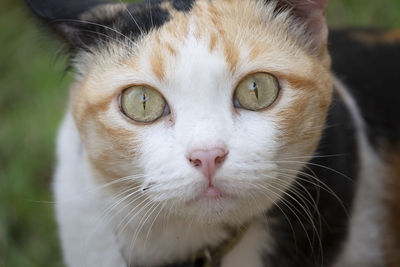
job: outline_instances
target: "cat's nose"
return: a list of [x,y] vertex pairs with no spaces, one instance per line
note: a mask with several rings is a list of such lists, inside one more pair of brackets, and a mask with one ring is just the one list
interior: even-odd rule
[[226,158],[228,154],[228,150],[224,148],[220,147],[208,149],[198,149],[190,151],[188,155],[188,159],[193,166],[200,169],[204,175],[211,183],[215,173],[218,168],[222,165]]

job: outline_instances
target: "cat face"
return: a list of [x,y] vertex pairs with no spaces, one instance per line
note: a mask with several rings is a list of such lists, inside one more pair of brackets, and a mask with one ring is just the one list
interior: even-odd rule
[[[248,0],[220,1],[199,0],[186,2],[186,9],[179,5],[180,1],[154,1],[151,7],[141,6],[151,16],[159,15],[153,22],[152,27],[143,22],[135,8],[128,9],[126,5],[100,5],[80,15],[80,20],[98,23],[94,18],[107,15],[112,21],[117,13],[129,22],[111,24],[119,33],[104,28],[95,45],[74,33],[73,43],[79,41],[85,49],[79,49],[73,59],[79,74],[71,90],[71,109],[97,184],[115,183],[109,189],[112,196],[123,191],[142,202],[162,205],[164,211],[174,216],[196,219],[209,222],[241,222],[265,211],[280,199],[306,161],[312,156],[320,139],[331,98],[332,85],[324,38],[323,28],[314,16],[310,23],[295,24],[293,12],[278,10],[277,2]],[[253,90],[248,104],[242,99],[239,90],[243,87]],[[124,27],[133,23],[139,32],[129,36]],[[259,94],[266,97],[265,103],[253,107],[254,99],[259,100]],[[316,0],[315,10],[322,14],[324,6]]]

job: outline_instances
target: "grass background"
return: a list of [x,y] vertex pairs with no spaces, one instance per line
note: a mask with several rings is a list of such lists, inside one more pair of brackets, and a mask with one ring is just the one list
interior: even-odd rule
[[[53,211],[51,192],[51,178],[54,166],[54,139],[66,105],[68,85],[72,78],[70,74],[64,75],[65,60],[56,56],[60,46],[46,35],[40,32],[30,18],[22,2],[9,0],[0,0],[0,267],[58,266],[62,266],[62,262]],[[331,27],[362,26],[380,28],[393,28],[400,27],[400,0],[331,0],[328,12],[328,20]]]

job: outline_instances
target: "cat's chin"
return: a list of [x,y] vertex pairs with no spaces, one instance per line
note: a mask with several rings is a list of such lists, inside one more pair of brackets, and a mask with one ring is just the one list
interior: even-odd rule
[[239,225],[264,212],[264,210],[255,208],[248,205],[249,202],[232,195],[217,191],[212,187],[211,190],[207,190],[203,193],[192,199],[184,203],[176,214],[180,217],[192,220],[193,218],[198,222],[203,223],[218,224],[222,223],[227,224],[237,223]]
[[209,186],[204,192],[201,197],[213,199],[217,199],[223,197],[225,197],[219,188],[213,186]]
[[222,192],[216,188],[209,188],[194,198],[190,200],[185,203],[188,207],[196,206],[200,206],[213,209],[215,207],[223,208],[227,203],[232,203],[230,202],[235,201],[235,197]]

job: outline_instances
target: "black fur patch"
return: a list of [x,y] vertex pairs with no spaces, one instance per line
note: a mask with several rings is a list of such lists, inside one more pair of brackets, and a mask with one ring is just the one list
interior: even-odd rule
[[[118,9],[110,8],[110,5],[105,6],[106,1],[100,1],[88,0],[84,1],[26,0],[26,1],[31,8],[45,24],[50,26],[70,43],[72,50],[81,49],[90,49],[94,46],[104,46],[105,41],[126,39],[135,40],[139,35],[148,33],[153,29],[159,28],[171,19],[169,11],[161,6],[165,2],[170,2],[173,8],[181,12],[189,12],[192,8],[195,0],[146,0],[140,3],[134,3],[126,4],[126,8]],[[81,19],[84,13],[85,19]],[[115,3],[116,6],[121,4]]]
[[[353,30],[341,30],[331,31],[330,38],[330,46],[329,46],[333,61],[333,69],[339,78],[345,82],[361,109],[362,114],[367,124],[368,137],[375,147],[383,144],[393,146],[391,145],[400,144],[400,74],[400,42],[379,40],[383,31],[375,30],[367,30],[355,29]],[[371,42],[363,41],[355,36],[366,34],[374,38]]]
[[179,11],[188,12],[191,10],[195,1],[196,0],[173,0],[172,3],[174,8]]
[[[356,179],[358,172],[358,158],[355,127],[348,111],[339,97],[335,95],[327,121],[327,127],[320,142],[316,156],[303,171],[305,175],[299,175],[295,184],[287,191],[292,197],[285,196],[274,209],[267,213],[270,223],[270,231],[273,237],[272,250],[265,255],[266,266],[295,267],[329,266],[338,254],[341,246],[347,234],[350,210],[355,190]],[[302,197],[297,196],[289,191],[297,191]],[[314,176],[318,179],[313,179],[309,176]]]

